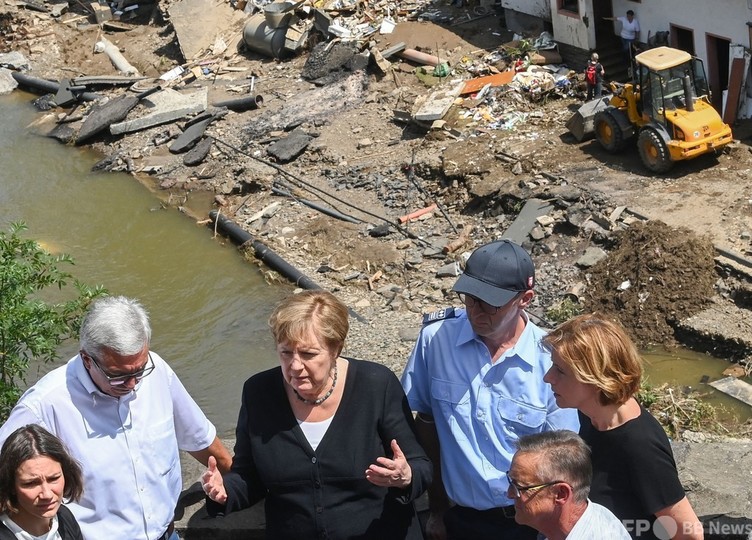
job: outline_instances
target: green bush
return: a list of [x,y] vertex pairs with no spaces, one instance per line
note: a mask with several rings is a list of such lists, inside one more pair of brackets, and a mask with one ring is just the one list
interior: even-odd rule
[[[23,239],[20,234],[28,228],[22,223],[12,223],[8,232],[0,231],[0,423],[4,422],[21,394],[20,384],[24,382],[30,359],[35,358],[42,362],[50,362],[57,358],[56,349],[62,341],[76,336],[84,313],[92,299],[107,293],[102,287],[90,288],[74,279],[75,297],[69,300],[53,301],[44,296],[70,297],[73,293],[67,285],[73,275],[59,269],[60,265],[72,265],[73,261],[69,255],[55,256],[47,252],[34,240]],[[53,295],[43,292],[51,287],[61,291]]]

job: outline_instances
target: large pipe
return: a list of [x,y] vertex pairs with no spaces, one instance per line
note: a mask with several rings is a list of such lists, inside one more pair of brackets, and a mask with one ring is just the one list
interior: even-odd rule
[[99,53],[104,52],[109,58],[114,67],[120,72],[125,75],[138,77],[141,75],[138,71],[123,55],[117,47],[104,37],[100,37],[99,41],[95,45],[95,52]]
[[245,24],[243,30],[243,41],[248,48],[256,52],[275,58],[279,58],[283,55],[287,29],[287,27],[279,28],[272,28],[268,25],[264,13],[257,13],[249,18]]
[[321,289],[322,287],[317,284],[297,269],[288,263],[266,245],[255,239],[250,234],[228,218],[220,214],[216,210],[212,210],[209,214],[210,219],[216,224],[218,229],[228,236],[231,240],[240,245],[249,243],[253,249],[256,257],[273,269],[278,272],[298,286],[307,289]]
[[[32,90],[39,90],[45,93],[57,93],[60,88],[60,84],[56,82],[30,76],[16,71],[12,71],[11,74],[20,86]],[[94,101],[102,98],[102,95],[90,92],[83,92],[77,95],[77,97],[85,101]]]
[[[213,210],[209,214],[210,219],[216,224],[218,230],[222,231],[235,242],[240,245],[250,242],[256,257],[269,266],[300,287],[311,290],[323,288],[288,263],[264,244],[256,240],[248,233],[228,218]],[[349,307],[348,312],[360,322],[367,323],[366,319]]]
[[262,95],[257,95],[221,101],[212,104],[216,107],[225,107],[234,111],[239,112],[258,109],[262,106],[264,101]]
[[302,204],[334,218],[356,224],[362,223],[361,221],[353,217],[323,206],[314,202],[305,199],[294,197],[292,193],[276,186],[272,186],[272,192],[279,195],[293,198]]
[[440,62],[439,58],[436,56],[421,52],[414,49],[404,49],[398,54],[402,57],[417,63],[425,65],[438,66]]

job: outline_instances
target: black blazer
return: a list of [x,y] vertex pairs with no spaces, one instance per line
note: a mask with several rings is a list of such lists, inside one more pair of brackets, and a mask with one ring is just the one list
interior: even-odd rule
[[[83,540],[82,534],[75,518],[69,509],[61,504],[57,514],[58,520],[58,529],[62,540]],[[10,531],[4,524],[0,522],[0,540],[17,540],[15,534]]]

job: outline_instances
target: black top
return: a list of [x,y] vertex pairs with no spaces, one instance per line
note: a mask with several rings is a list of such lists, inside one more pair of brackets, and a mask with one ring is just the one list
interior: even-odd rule
[[[255,375],[245,383],[236,434],[237,438],[231,473],[223,477],[228,498],[225,508],[207,499],[207,509],[210,514],[239,510],[265,498],[267,538],[297,540],[314,538],[393,540],[423,538],[412,502],[426,489],[432,477],[432,466],[416,439],[412,413],[397,377],[386,367],[374,363],[350,359],[344,391],[339,407],[316,451],[311,448],[290,407],[279,367]],[[365,479],[365,470],[380,456],[391,456],[391,439],[396,439],[412,469],[412,485],[405,490],[375,486]]]
[[621,521],[628,520],[625,524],[632,537],[647,540],[656,539],[652,525],[655,520],[655,513],[684,499],[685,493],[680,482],[669,441],[662,427],[649,412],[641,406],[641,415],[612,430],[600,431],[594,428],[588,417],[580,413],[580,434],[592,449],[593,477],[589,499],[611,510]]
[[[82,534],[75,518],[69,509],[62,504],[57,512],[58,524],[58,530],[62,540],[83,540]],[[17,537],[0,521],[0,540],[17,540]]]

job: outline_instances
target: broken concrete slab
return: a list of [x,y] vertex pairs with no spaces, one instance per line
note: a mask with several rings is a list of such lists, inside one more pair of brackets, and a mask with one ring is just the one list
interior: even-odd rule
[[279,162],[284,163],[288,162],[296,158],[303,152],[313,139],[313,137],[309,135],[302,130],[296,129],[287,137],[271,144],[267,148],[267,153],[276,158]]
[[214,117],[209,117],[186,128],[184,132],[177,138],[169,148],[169,151],[176,154],[184,152],[192,148],[204,135],[205,131],[208,126],[214,119]]
[[213,141],[211,137],[206,137],[199,142],[196,146],[184,155],[183,162],[186,166],[194,166],[199,164],[204,161],[211,149]]
[[68,144],[70,142],[75,138],[76,131],[72,125],[68,124],[59,124],[47,134],[48,137],[53,138],[64,144]]
[[581,267],[588,268],[593,266],[609,255],[601,248],[596,246],[590,246],[585,251],[575,263],[576,265]]
[[730,376],[719,380],[710,382],[709,385],[719,391],[752,406],[752,385],[732,376]]
[[12,51],[7,53],[0,53],[0,67],[12,69],[18,71],[26,71],[30,69],[30,65],[29,62],[23,54],[17,51]]
[[5,68],[0,68],[0,95],[7,94],[11,92],[18,87],[18,82],[12,77],[11,71]]
[[503,234],[502,238],[511,240],[516,243],[521,245],[526,240],[530,232],[537,223],[536,219],[540,216],[547,214],[553,207],[551,203],[538,199],[532,198],[527,200],[522,209],[510,226],[506,230]]
[[139,94],[124,94],[103,103],[95,105],[91,110],[84,121],[80,129],[76,140],[77,144],[81,144],[101,132],[107,129],[112,124],[122,121],[133,108],[138,104],[140,100],[162,89],[158,86]]
[[716,299],[712,299],[709,307],[702,311],[677,323],[675,333],[677,340],[698,351],[710,353],[718,357],[726,357],[734,359],[742,359],[752,354],[752,322],[747,311],[733,304]]
[[211,50],[218,36],[224,36],[228,42],[231,36],[242,33],[242,27],[247,15],[241,10],[234,10],[229,2],[219,2],[212,0],[181,0],[170,5],[168,10],[170,17],[170,21],[174,28],[180,49],[185,60],[189,61],[198,57],[202,52]]
[[183,94],[172,89],[166,89],[144,100],[145,103],[151,103],[151,112],[141,117],[110,125],[111,134],[119,134],[137,131],[177,120],[186,116],[202,112],[208,107],[208,89],[205,87],[189,94]]
[[442,88],[435,91],[430,95],[414,115],[415,120],[422,122],[430,122],[441,119],[449,110],[464,85],[464,81],[447,88]]

